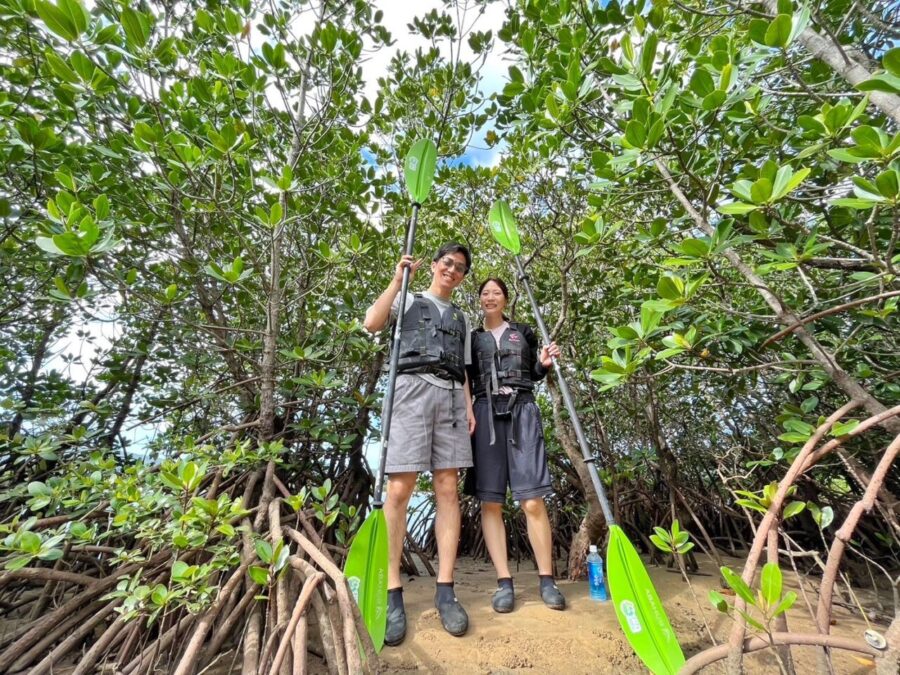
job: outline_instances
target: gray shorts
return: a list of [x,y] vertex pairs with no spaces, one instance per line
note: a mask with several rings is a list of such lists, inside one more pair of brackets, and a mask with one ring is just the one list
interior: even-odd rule
[[531,394],[520,393],[519,398],[510,414],[504,415],[508,408],[509,396],[494,396],[494,407],[499,416],[494,416],[495,442],[491,445],[488,419],[490,415],[487,398],[481,396],[475,401],[474,408],[476,423],[474,439],[474,480],[467,475],[465,494],[473,494],[482,501],[500,503],[506,502],[507,487],[511,490],[513,499],[520,500],[546,496],[553,492],[548,466],[541,419],[539,409]]
[[398,374],[396,383],[386,463],[386,473],[420,472],[438,469],[463,468],[472,466],[471,440],[468,433],[465,400],[462,384],[451,390],[438,387],[413,374]]

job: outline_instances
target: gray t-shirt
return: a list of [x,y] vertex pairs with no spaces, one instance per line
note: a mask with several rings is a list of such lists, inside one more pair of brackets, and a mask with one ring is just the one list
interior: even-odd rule
[[[452,380],[447,380],[428,373],[411,373],[436,386],[447,389],[457,388],[460,384]],[[466,324],[464,350],[464,360],[466,365],[471,365],[471,327],[468,316],[463,312],[463,317]],[[428,291],[424,291],[420,294],[436,306],[441,314],[451,307],[452,303],[436,296]],[[398,312],[400,294],[398,293],[391,306],[391,320],[395,320]],[[410,308],[415,299],[415,294],[408,292],[404,312]]]

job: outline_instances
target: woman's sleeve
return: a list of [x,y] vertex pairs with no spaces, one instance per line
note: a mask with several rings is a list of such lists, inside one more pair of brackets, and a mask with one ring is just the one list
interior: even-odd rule
[[528,326],[524,326],[524,330],[526,341],[529,346],[534,364],[531,375],[533,381],[542,381],[549,371],[543,365],[540,361],[540,350],[538,341],[532,329]]

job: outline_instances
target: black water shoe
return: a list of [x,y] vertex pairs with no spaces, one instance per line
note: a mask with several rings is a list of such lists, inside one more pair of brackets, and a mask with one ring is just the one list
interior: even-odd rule
[[564,597],[551,576],[547,576],[541,575],[540,580],[540,587],[541,597],[546,606],[555,610],[564,610],[566,606],[566,602]]
[[499,613],[508,613],[513,611],[515,599],[513,583],[511,578],[502,578],[498,580],[498,587],[493,595],[491,604],[494,610]]
[[438,582],[435,598],[435,605],[440,616],[442,625],[447,632],[456,637],[464,635],[468,628],[468,616],[455,595],[452,582],[446,583]]
[[388,646],[397,646],[405,639],[407,624],[405,610],[402,595],[402,588],[390,589],[388,592],[388,604],[387,619],[384,643]]

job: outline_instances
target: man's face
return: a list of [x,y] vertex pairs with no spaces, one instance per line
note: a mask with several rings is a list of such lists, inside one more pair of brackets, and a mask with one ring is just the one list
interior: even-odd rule
[[432,263],[433,282],[447,291],[451,291],[457,287],[465,278],[466,270],[466,260],[464,255],[460,252],[448,253]]

